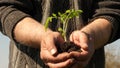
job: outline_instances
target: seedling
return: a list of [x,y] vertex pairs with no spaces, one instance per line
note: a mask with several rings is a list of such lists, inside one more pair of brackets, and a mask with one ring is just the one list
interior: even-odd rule
[[45,31],[47,29],[50,22],[52,22],[53,19],[57,19],[61,21],[60,22],[63,26],[58,28],[58,30],[61,34],[65,41],[67,41],[66,36],[67,29],[70,18],[71,19],[75,17],[78,17],[82,12],[82,10],[78,10],[70,9],[72,10],[67,10],[65,11],[67,12],[63,13],[58,12],[58,17],[57,15],[53,13],[52,16],[48,17],[47,20],[45,24]]
[[64,39],[66,43],[67,40],[66,35],[68,26],[69,20],[75,17],[78,17],[82,12],[82,10],[76,10],[72,9],[70,10],[66,10],[65,13],[58,12],[58,14],[54,14],[53,12],[52,16],[48,17],[44,25],[45,26],[45,30],[47,30],[48,27],[50,22],[52,22],[53,18],[54,19],[60,20],[60,24],[63,26],[59,26],[57,29],[59,33],[60,31],[60,33]]

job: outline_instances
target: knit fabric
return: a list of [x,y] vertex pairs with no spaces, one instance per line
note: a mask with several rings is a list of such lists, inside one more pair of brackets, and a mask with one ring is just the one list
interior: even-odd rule
[[[69,34],[73,31],[77,29],[81,29],[82,27],[86,25],[91,21],[95,20],[97,18],[104,18],[111,22],[111,23],[113,26],[113,32],[111,35],[111,37],[109,43],[113,41],[118,39],[120,36],[120,31],[118,31],[120,28],[120,0],[1,0],[0,3],[0,31],[11,39],[10,54],[9,68],[28,68],[26,67],[33,68],[43,68],[47,67],[45,65],[39,57],[39,50],[37,49],[32,48],[16,43],[14,39],[14,35],[13,32],[16,25],[19,21],[26,17],[31,17],[44,24],[47,18],[48,17],[53,13],[61,12],[65,12],[68,9],[73,9],[77,10],[79,9],[83,10],[83,13],[77,18],[71,20],[68,29],[67,34],[69,37]],[[104,55],[104,47],[95,51],[95,53],[92,58],[87,67],[88,68],[104,68],[104,64],[105,60]],[[58,24],[55,24],[60,22],[58,21],[53,21],[56,23],[49,24],[51,25],[49,27],[53,30],[57,30],[55,29]],[[74,25],[73,23],[74,21]],[[21,61],[22,60],[24,61]]]

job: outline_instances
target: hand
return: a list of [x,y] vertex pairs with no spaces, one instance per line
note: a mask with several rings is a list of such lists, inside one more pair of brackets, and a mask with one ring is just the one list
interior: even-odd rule
[[58,32],[48,32],[45,34],[44,35],[42,38],[41,45],[41,49],[40,56],[44,63],[50,67],[51,68],[68,68],[73,62],[73,58],[72,60],[70,54],[66,52],[58,54],[57,51],[55,43],[56,42],[60,44],[62,44],[64,42],[62,37],[61,36]]
[[80,52],[74,51],[70,52],[72,56],[73,56],[76,61],[75,64],[72,65],[71,68],[82,68],[86,66],[91,58],[94,52],[94,48],[93,41],[92,37],[88,36],[89,35],[84,32],[80,31],[75,31],[71,33],[73,34],[70,35],[70,41],[74,42],[75,44],[81,48]]

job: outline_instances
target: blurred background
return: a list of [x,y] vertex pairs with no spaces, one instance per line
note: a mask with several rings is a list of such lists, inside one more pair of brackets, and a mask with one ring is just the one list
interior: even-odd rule
[[119,39],[114,42],[105,46],[105,50],[106,60],[106,68],[120,68],[120,39]]
[[0,68],[8,68],[9,56],[9,41],[10,41],[8,37],[4,36],[1,32],[0,35]]
[[[105,50],[106,60],[106,68],[119,68],[120,66],[120,59],[119,61],[120,55],[120,39],[118,39],[118,40],[112,43],[105,46]],[[8,68],[9,56],[9,43],[10,39],[2,34],[1,32],[0,34],[0,68]]]

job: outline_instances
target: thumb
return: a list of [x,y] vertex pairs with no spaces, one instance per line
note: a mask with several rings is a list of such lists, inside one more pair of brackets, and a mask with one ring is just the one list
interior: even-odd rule
[[47,45],[48,47],[48,51],[49,51],[51,55],[56,55],[57,54],[57,50],[54,40],[50,40]]
[[53,56],[57,54],[57,49],[56,48],[52,48],[50,51],[51,55],[53,55]]
[[52,55],[58,54],[57,53],[57,49],[54,43],[54,40],[47,38],[44,40],[42,40],[41,45],[41,51],[47,51]]

